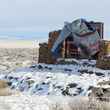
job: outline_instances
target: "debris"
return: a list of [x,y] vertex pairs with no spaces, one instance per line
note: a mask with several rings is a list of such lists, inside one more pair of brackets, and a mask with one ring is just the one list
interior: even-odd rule
[[[99,48],[100,44],[100,42],[103,38],[103,23],[99,22],[89,22],[84,19],[78,19],[72,22],[73,23],[68,23],[65,25],[64,26],[62,30],[54,31],[49,33],[49,36],[48,43],[43,43],[38,45],[40,45],[39,52],[39,63],[44,63],[51,64],[60,63],[58,62],[57,62],[59,58],[63,58],[64,60],[62,60],[61,59],[61,64],[70,63],[68,62],[64,62],[64,61],[65,59],[70,58],[74,58],[81,59],[79,58],[97,59],[98,55],[99,51],[100,52]],[[70,62],[73,63],[75,62]]]
[[51,53],[52,51],[53,55],[55,55],[59,54],[59,51],[58,50],[61,46],[63,42],[64,41],[71,36],[71,42],[75,45],[73,46],[72,44],[72,47],[76,46],[78,49],[79,47],[83,55],[88,57],[88,58],[94,55],[98,52],[99,52],[99,44],[101,37],[98,32],[98,30],[97,30],[94,22],[90,23],[92,22],[87,22],[86,20],[82,19],[78,19],[72,22],[73,23],[68,23],[65,25],[64,26],[59,36],[55,42],[51,50]]

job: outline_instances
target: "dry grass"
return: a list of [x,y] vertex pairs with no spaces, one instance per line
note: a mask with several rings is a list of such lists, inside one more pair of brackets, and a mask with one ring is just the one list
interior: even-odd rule
[[8,86],[7,82],[3,80],[0,80],[0,96],[7,96],[15,94],[19,94],[19,92],[11,90]]
[[7,96],[12,95],[12,91],[8,88],[3,88],[1,89],[0,90],[0,96]]
[[63,98],[57,102],[53,104],[49,105],[49,107],[50,109],[48,110],[110,110],[110,102],[102,102],[95,100],[97,99],[91,100],[90,101],[88,97],[77,97],[75,98]]
[[[21,96],[20,95],[16,96],[2,97],[0,101],[0,107],[2,106],[4,109],[1,110],[15,110],[19,109],[22,110],[26,109],[31,110],[110,110],[110,102],[100,102],[96,100],[95,99],[90,101],[88,98],[89,97],[77,97],[73,98],[69,97],[60,97],[52,96],[55,98],[49,98],[49,99],[48,101],[47,97],[39,96],[30,97],[29,95],[29,98],[26,94],[26,96],[21,95]],[[6,105],[10,107],[6,108],[5,107]]]
[[0,90],[4,88],[7,88],[8,86],[7,82],[3,80],[0,80]]
[[10,90],[8,87],[8,85],[6,81],[2,80],[0,80],[0,96],[4,96],[11,95]]

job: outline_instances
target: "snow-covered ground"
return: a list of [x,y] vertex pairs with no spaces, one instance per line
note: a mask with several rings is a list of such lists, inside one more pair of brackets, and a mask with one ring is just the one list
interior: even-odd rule
[[74,97],[76,98],[58,96],[54,97],[56,96],[38,96],[34,95],[30,96],[30,95],[23,94],[21,95],[16,95],[3,97],[2,95],[0,98],[0,110],[110,110],[110,103],[108,102],[99,102],[95,100],[91,102],[89,101],[88,97]]
[[[90,106],[90,104],[87,97],[83,97],[82,99],[82,97],[71,99],[73,98],[67,97],[57,97],[41,96],[31,96],[24,94],[26,95],[24,95],[23,94],[18,96],[18,95],[3,97],[2,95],[0,98],[0,110],[88,110],[88,109]],[[107,110],[109,110],[108,108]]]
[[102,70],[95,67],[95,61],[81,60],[74,60],[74,64],[70,64],[60,65],[62,64],[52,65],[40,64],[32,65],[31,67],[27,68],[20,68],[15,70],[17,71],[14,71],[8,74],[3,75],[5,74],[0,75],[0,79],[3,79],[8,81],[11,89],[15,89],[20,91],[24,93],[27,93],[33,95],[53,95],[58,96],[62,95],[67,96],[88,96],[89,92],[90,92],[92,87],[97,86],[98,82],[109,80],[110,76],[110,70]]
[[77,109],[79,110],[83,110],[82,108],[84,107],[84,110],[88,110],[89,105],[89,101],[88,97],[85,97],[91,92],[91,88],[97,86],[98,82],[106,81],[110,79],[110,70],[102,70],[95,67],[95,61],[83,60],[77,60],[73,59],[72,64],[64,64],[66,65],[60,64],[53,65],[41,64],[36,64],[29,67],[21,68],[19,68],[7,74],[1,73],[0,75],[0,79],[8,81],[9,86],[12,90],[16,90],[21,92],[17,95],[5,96],[0,96],[0,110],[74,110],[73,108],[77,106],[78,107],[82,107]]

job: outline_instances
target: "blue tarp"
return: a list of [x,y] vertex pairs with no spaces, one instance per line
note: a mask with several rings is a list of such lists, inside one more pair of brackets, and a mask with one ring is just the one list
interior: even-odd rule
[[[94,23],[90,24],[90,23],[83,19],[80,19],[76,20],[71,23],[66,23],[66,24],[63,28],[59,36],[53,46],[51,50],[52,53],[55,53],[53,54],[54,56],[57,55],[56,57],[58,57],[59,52],[58,50],[63,41],[70,35],[72,35],[72,36],[74,40],[73,42],[74,44],[75,45],[81,49],[82,53],[86,55],[91,56],[95,54],[99,51],[99,45],[100,37],[95,27]],[[89,33],[91,34],[88,34]]]

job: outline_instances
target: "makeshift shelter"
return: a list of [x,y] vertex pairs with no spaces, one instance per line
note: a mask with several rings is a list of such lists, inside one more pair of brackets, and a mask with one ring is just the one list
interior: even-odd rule
[[[71,23],[66,23],[66,24],[61,31],[61,32],[58,37],[54,43],[53,48],[52,46],[51,52],[54,54],[52,55],[58,58],[59,56],[59,50],[62,45],[67,46],[63,48],[66,48],[65,51],[68,50],[67,53],[66,51],[66,56],[64,54],[64,58],[65,57],[68,57],[69,51],[73,51],[72,54],[74,54],[74,51],[77,49],[77,53],[79,51],[82,56],[85,57],[90,57],[96,54],[99,50],[99,45],[100,41],[103,37],[103,29],[100,29],[103,28],[103,24],[98,31],[97,27],[96,29],[96,24],[93,22],[87,22],[87,21],[83,19],[80,19],[76,20]],[[66,42],[65,43],[65,44],[62,43]],[[70,57],[72,57],[71,55]]]
[[[51,63],[56,62],[56,59],[61,58],[90,58],[91,56],[95,56],[96,58],[98,51],[99,53],[99,43],[103,38],[103,23],[99,22],[87,22],[87,21],[83,19],[80,19],[76,20],[71,23],[66,23],[63,28],[63,29],[56,31],[51,32],[49,33],[49,37],[47,45],[47,47],[46,47],[50,54],[45,56],[49,56],[47,60],[47,58],[45,58],[47,62],[43,62],[46,63]],[[46,53],[44,53],[40,52],[44,55],[42,55],[43,59],[45,59],[44,58]],[[39,55],[40,57],[40,54]]]

